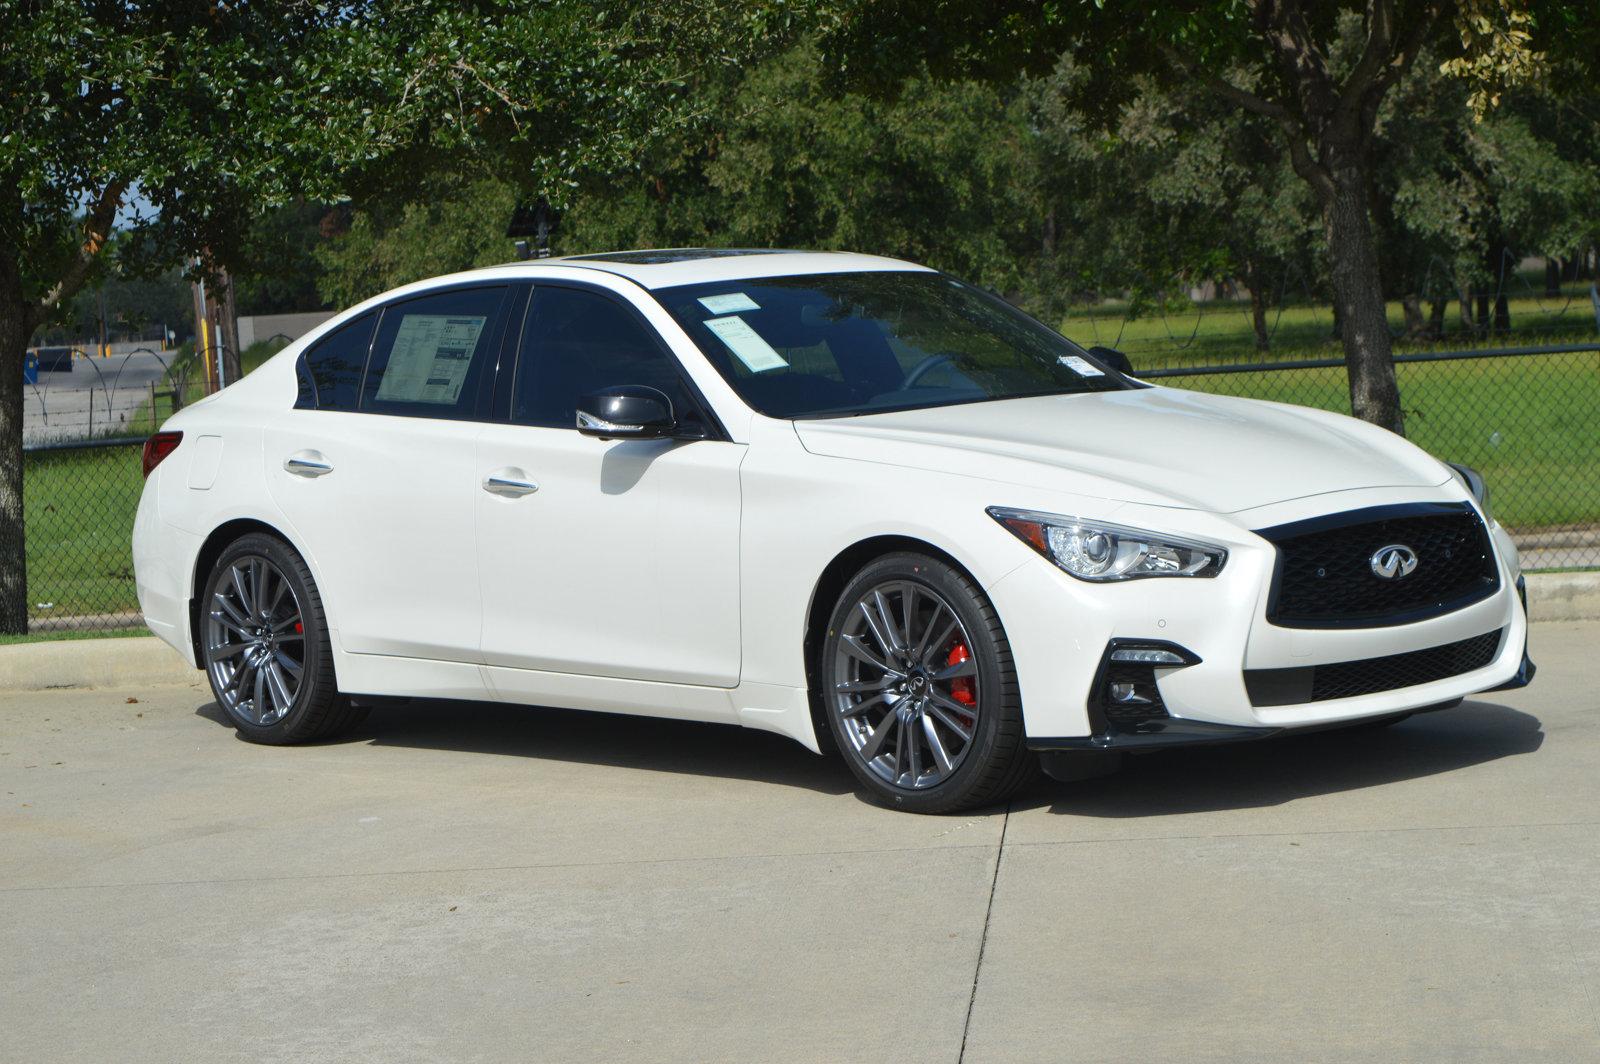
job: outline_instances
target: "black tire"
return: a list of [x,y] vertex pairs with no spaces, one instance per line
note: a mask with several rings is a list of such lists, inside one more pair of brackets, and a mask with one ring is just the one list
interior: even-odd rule
[[[220,707],[243,739],[262,744],[284,745],[325,739],[358,725],[368,713],[365,707],[355,705],[337,689],[326,622],[318,590],[307,566],[298,554],[281,539],[264,533],[250,533],[231,543],[217,559],[207,577],[200,604],[198,640],[204,669]],[[226,692],[214,663],[223,659],[213,653],[207,633],[218,591],[236,564],[254,559],[265,560],[286,582],[297,605],[303,643],[302,672],[287,711],[273,723],[261,724],[233,707],[237,697]]]
[[[973,581],[949,564],[925,554],[902,552],[884,556],[866,565],[843,589],[830,618],[817,663],[818,698],[832,738],[851,771],[873,800],[895,809],[928,814],[948,813],[1003,802],[1037,771],[1037,759],[1026,748],[1019,687],[1006,636],[992,604]],[[871,714],[843,708],[852,696],[837,693],[839,683],[858,686],[862,681],[843,675],[849,666],[839,660],[855,656],[841,646],[850,627],[861,628],[856,616],[864,597],[878,587],[915,584],[914,603],[929,592],[959,619],[958,644],[968,647],[970,660],[976,664],[976,691],[967,695],[975,714],[965,746],[943,778],[925,785],[907,785],[885,778],[882,767],[887,754],[879,754],[877,772],[864,754],[888,748],[890,737],[897,743],[891,775],[900,776],[899,736],[887,735],[874,745],[878,730],[896,711],[889,707],[869,734],[865,730]],[[919,738],[920,721],[902,726],[911,729],[912,743],[932,752],[925,738]],[[902,608],[903,631],[910,634],[916,605]],[[931,689],[934,677],[924,675],[923,684]],[[929,619],[924,631],[938,627]]]

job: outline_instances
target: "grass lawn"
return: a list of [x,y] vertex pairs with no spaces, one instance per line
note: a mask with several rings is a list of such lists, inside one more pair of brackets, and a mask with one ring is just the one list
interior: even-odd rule
[[[1600,352],[1404,364],[1397,367],[1408,438],[1436,456],[1477,467],[1491,488],[1491,509],[1502,523],[1514,529],[1600,523]],[[1155,383],[1210,392],[1286,402],[1346,413],[1349,407],[1346,377],[1343,367],[1164,378]]]
[[[1183,302],[1164,310],[1152,308],[1131,319],[1128,305],[1114,301],[1068,313],[1058,325],[1061,332],[1084,346],[1106,345],[1127,353],[1138,370],[1198,364],[1211,365],[1343,356],[1339,342],[1331,336],[1332,316],[1328,306],[1298,304],[1268,311],[1272,350],[1265,353],[1256,350],[1246,301]],[[1513,333],[1481,336],[1462,327],[1458,315],[1459,303],[1452,303],[1446,315],[1446,333],[1439,341],[1396,340],[1396,351],[1457,350],[1490,346],[1531,346],[1567,342],[1595,342],[1600,339],[1587,285],[1571,284],[1555,299],[1529,293],[1508,300]],[[1399,334],[1404,328],[1404,314],[1398,302],[1389,304],[1388,313],[1393,333]]]
[[148,629],[141,626],[136,628],[49,630],[33,632],[25,635],[14,635],[0,634],[0,646],[47,641],[78,640],[89,640],[146,636],[151,634]]
[[131,533],[142,484],[139,446],[121,446],[37,452],[25,456],[24,495],[30,615],[35,621],[58,617],[115,613],[137,609],[130,550]]

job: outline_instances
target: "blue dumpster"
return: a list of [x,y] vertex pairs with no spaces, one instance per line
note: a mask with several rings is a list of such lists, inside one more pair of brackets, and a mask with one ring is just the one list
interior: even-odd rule
[[37,355],[30,351],[25,353],[23,371],[24,384],[37,384],[39,368]]

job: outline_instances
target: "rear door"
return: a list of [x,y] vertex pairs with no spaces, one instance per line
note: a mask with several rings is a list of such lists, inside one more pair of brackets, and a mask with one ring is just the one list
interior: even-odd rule
[[[739,588],[740,465],[745,445],[728,442],[655,329],[622,296],[597,287],[539,282],[528,309],[503,422],[484,426],[477,445],[477,523],[484,616],[482,650],[485,664],[502,668],[723,687],[737,685],[740,665]],[[678,439],[602,441],[575,431],[577,398],[602,386],[644,384],[667,392],[685,435]],[[496,686],[530,700],[542,696],[537,675],[496,675]],[[518,490],[495,489],[495,481],[523,484]]]
[[265,433],[266,464],[273,495],[313,557],[332,622],[344,651],[476,663],[481,615],[475,532],[475,446],[498,361],[509,306],[525,296],[525,288],[500,284],[455,286],[410,295],[382,307],[309,348],[302,365],[300,402]]

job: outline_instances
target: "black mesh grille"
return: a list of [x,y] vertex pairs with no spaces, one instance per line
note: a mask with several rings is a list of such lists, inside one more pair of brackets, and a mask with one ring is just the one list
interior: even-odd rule
[[[1260,530],[1259,534],[1279,547],[1279,559],[1267,620],[1284,627],[1380,626],[1407,623],[1454,610],[1493,594],[1499,583],[1486,529],[1474,510],[1463,504],[1419,504],[1369,509]],[[1414,571],[1397,579],[1383,579],[1373,572],[1370,559],[1380,548],[1397,544],[1410,547],[1418,560]]]
[[1252,704],[1258,707],[1303,704],[1400,689],[1459,675],[1488,666],[1498,652],[1504,629],[1453,643],[1396,655],[1309,667],[1279,669],[1245,670],[1244,679]]

